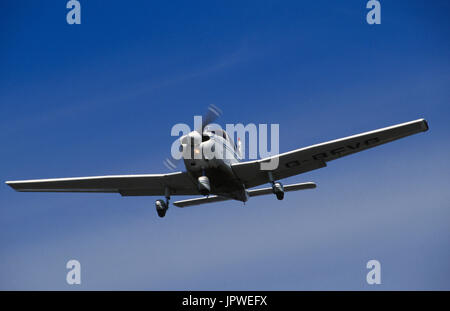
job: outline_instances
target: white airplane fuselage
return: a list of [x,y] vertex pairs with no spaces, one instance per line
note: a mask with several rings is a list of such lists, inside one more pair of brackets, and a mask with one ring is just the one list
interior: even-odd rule
[[199,189],[203,190],[203,194],[213,194],[227,197],[244,202],[248,201],[248,196],[244,186],[235,175],[232,169],[232,164],[236,163],[241,161],[241,156],[237,147],[224,130],[205,130],[202,135],[194,131],[180,138],[183,154],[183,158],[186,170],[195,182],[199,183]]

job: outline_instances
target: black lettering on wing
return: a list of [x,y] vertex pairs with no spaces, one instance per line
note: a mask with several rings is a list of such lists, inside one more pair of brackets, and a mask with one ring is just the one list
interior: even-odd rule
[[313,159],[315,160],[319,160],[323,159],[327,157],[327,155],[324,151],[323,153],[319,153],[312,156]]
[[366,145],[368,146],[379,142],[380,141],[378,137],[374,137],[374,138],[367,139],[365,142]]
[[346,148],[344,147],[338,147],[340,148],[336,148],[330,151],[331,156],[332,155],[335,155],[340,156],[341,154],[341,153],[345,152]]
[[301,163],[297,160],[293,160],[293,161],[288,162],[284,165],[288,168],[291,168],[297,166],[301,165],[299,164]]
[[350,144],[348,145],[347,146],[348,149],[355,150],[359,148],[360,147],[360,143],[358,142],[353,145]]

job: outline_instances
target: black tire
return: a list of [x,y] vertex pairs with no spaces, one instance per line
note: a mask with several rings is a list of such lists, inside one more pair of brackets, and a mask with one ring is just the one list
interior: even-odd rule
[[155,203],[156,210],[159,217],[164,217],[168,208],[167,204],[162,200],[157,200]]
[[278,200],[283,200],[284,196],[284,188],[282,184],[278,182],[277,182],[273,184],[272,188],[273,192],[276,196]]
[[284,196],[284,192],[278,192],[277,191],[276,196],[278,200],[283,200]]
[[163,218],[165,216],[166,212],[166,210],[161,210],[157,209],[157,213],[160,218]]

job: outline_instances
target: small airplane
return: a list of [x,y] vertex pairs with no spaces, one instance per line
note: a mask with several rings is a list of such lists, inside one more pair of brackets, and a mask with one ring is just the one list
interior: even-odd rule
[[[201,128],[179,138],[183,150],[182,157],[187,170],[165,174],[114,175],[85,177],[9,181],[5,183],[17,191],[26,192],[79,192],[102,193],[118,193],[124,196],[164,196],[165,200],[156,200],[155,205],[157,213],[160,217],[164,217],[168,209],[171,196],[178,195],[203,195],[201,197],[173,202],[176,207],[184,207],[228,200],[235,200],[245,202],[251,197],[269,194],[275,194],[278,200],[283,200],[285,192],[316,188],[316,184],[312,182],[299,183],[283,186],[279,180],[324,167],[330,161],[414,134],[429,130],[426,119],[420,119],[306,147],[258,160],[243,161],[238,154],[238,147],[225,131],[208,127],[221,113],[217,107],[211,105]],[[211,150],[211,145],[224,146],[231,156],[220,158],[192,157],[194,153],[207,147]],[[270,170],[262,170],[260,165],[273,160],[279,161],[277,167]],[[248,189],[269,183],[270,187],[255,189]],[[169,166],[175,168],[174,164],[169,161]]]

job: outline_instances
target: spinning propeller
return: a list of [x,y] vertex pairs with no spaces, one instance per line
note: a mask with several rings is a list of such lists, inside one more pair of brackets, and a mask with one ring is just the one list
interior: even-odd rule
[[[206,126],[212,123],[219,118],[222,114],[222,110],[215,105],[211,104],[212,105],[209,105],[206,112],[202,117],[202,119],[201,128],[194,129],[198,134],[202,135],[204,130]],[[164,166],[170,170],[171,171],[175,171],[182,159],[175,159],[172,155],[168,157],[163,161]]]

